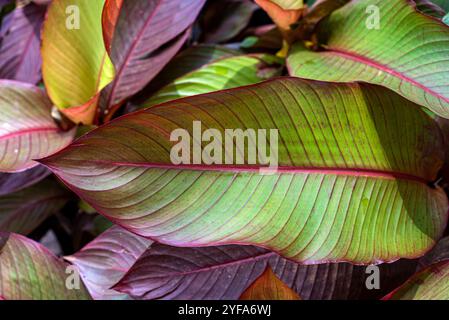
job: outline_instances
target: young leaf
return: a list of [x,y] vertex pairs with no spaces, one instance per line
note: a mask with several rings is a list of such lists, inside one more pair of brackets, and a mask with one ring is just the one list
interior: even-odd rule
[[309,300],[334,299],[338,300],[355,299],[378,299],[395,288],[402,283],[416,271],[416,261],[403,260],[390,264],[383,264],[379,266],[379,279],[381,286],[380,290],[369,290],[366,286],[367,277],[366,268],[345,263],[312,265],[301,265],[282,258],[275,253],[259,248],[251,246],[238,246],[234,245],[213,247],[189,248],[172,247],[155,243],[143,254],[114,288],[138,299],[214,300],[218,299],[225,300],[238,299],[241,295],[262,273],[269,265],[277,276],[304,299]]
[[449,281],[447,281],[449,274],[449,259],[432,265],[425,269],[419,272],[408,280],[405,284],[386,296],[383,300],[449,300]]
[[17,173],[0,173],[0,196],[2,196],[16,192],[31,186],[36,183],[42,180],[46,177],[51,173],[48,169],[40,165],[33,168]]
[[102,95],[102,107],[107,110],[112,109],[112,111],[126,99],[144,88],[176,54],[188,36],[186,29],[192,24],[206,0],[193,0],[189,1],[179,0],[158,0],[149,2],[143,1],[123,1],[115,28],[111,48],[111,58],[117,70],[116,77],[111,85],[107,87]]
[[[429,183],[435,180],[443,159],[442,138],[438,125],[416,105],[386,89],[365,84],[335,84],[309,81],[296,78],[281,78],[250,86],[179,99],[122,117],[89,133],[64,150],[42,161],[74,191],[100,213],[131,231],[164,243],[181,246],[198,246],[228,244],[255,244],[274,250],[295,261],[307,263],[350,261],[361,264],[418,257],[430,249],[442,235],[447,222],[448,199],[440,187],[431,187]],[[238,146],[237,151],[244,159],[243,164],[234,160],[234,149],[222,150],[222,157],[209,165],[197,158],[208,153],[201,152],[197,143],[192,156],[178,166],[171,159],[172,147],[180,144],[170,140],[171,132],[182,127],[186,135],[192,136],[194,120],[201,121],[202,128],[215,128],[213,136],[220,142],[226,130],[272,129],[265,140],[272,150],[271,160],[278,156],[270,175],[261,174],[268,167],[260,156],[256,164],[249,163],[248,144]],[[195,133],[197,141],[204,140]]]
[[292,25],[298,21],[303,14],[304,10],[301,1],[293,1],[291,4],[290,1],[278,0],[273,1],[271,0],[254,0],[270,17],[279,29],[283,37],[288,44],[290,44],[294,41],[294,37],[292,31]]
[[270,56],[257,56],[238,56],[221,59],[183,76],[175,80],[157,92],[139,107],[144,108],[156,105],[168,101],[184,97],[226,89],[252,84],[263,81],[267,78],[263,73],[263,69],[268,69],[269,64],[266,60],[270,60]]
[[0,172],[15,172],[22,171],[39,165],[33,159],[42,158],[52,154],[66,146],[71,142],[74,136],[74,130],[66,132],[62,132],[55,123],[51,116],[51,104],[43,92],[36,87],[24,83],[6,80],[0,80],[0,109],[2,110],[0,114]]
[[129,269],[151,244],[151,241],[133,234],[119,227],[112,227],[99,236],[79,251],[73,255],[64,258],[77,267],[92,297],[97,300],[124,299],[130,298],[126,294],[120,293],[110,288],[121,279]]
[[43,64],[42,69],[43,77],[48,94],[55,105],[68,117],[73,121],[77,123],[91,124],[94,120],[100,92],[114,77],[114,68],[106,51],[103,40],[101,19],[103,7],[105,0],[86,1],[82,0],[61,0],[50,3],[42,33],[42,52]]
[[28,6],[16,8],[13,12],[6,16],[5,20],[11,21],[3,21],[2,28],[7,29],[4,31],[0,31],[0,78],[5,79],[9,79],[27,82],[37,84],[41,79],[40,31],[46,9],[45,7],[32,4],[26,5]]
[[4,233],[0,232],[0,296],[7,300],[83,300],[90,299],[89,295],[82,282],[76,280],[76,274],[72,274],[67,264],[55,256],[43,246],[29,239],[19,235],[11,233]]
[[241,296],[239,300],[301,300],[298,294],[291,289],[276,276],[270,266],[268,266],[259,278],[256,279],[255,282],[250,285]]
[[[289,74],[299,77],[327,81],[344,82],[361,81],[386,86],[417,104],[425,106],[442,117],[449,118],[449,59],[449,28],[440,21],[420,13],[405,0],[393,0],[389,1],[373,0],[360,1],[356,0],[339,9],[320,25],[321,33],[327,33],[323,52],[315,52],[305,49],[302,43],[297,43],[288,58]],[[367,13],[367,7],[372,10]]]
[[60,210],[70,198],[70,193],[56,182],[51,181],[44,181],[31,187],[12,194],[0,197],[0,231],[7,231],[27,235],[43,222],[46,218]]
[[102,16],[102,21],[103,37],[105,44],[106,49],[109,55],[111,51],[112,41],[113,37],[120,12],[121,7],[123,3],[123,0],[106,0],[103,11]]

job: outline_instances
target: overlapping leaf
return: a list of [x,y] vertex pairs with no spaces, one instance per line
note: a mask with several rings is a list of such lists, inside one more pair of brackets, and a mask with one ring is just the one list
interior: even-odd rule
[[7,300],[73,300],[90,299],[89,294],[81,281],[78,289],[74,287],[66,286],[66,281],[71,272],[65,273],[69,265],[53,255],[53,254],[41,245],[31,240],[17,234],[0,232],[0,296]]
[[46,10],[44,6],[39,6],[34,4],[30,4],[26,6],[17,8],[5,18],[2,24],[2,29],[7,29],[0,32],[0,78],[29,82],[34,84],[40,81],[41,77],[40,30]]
[[33,159],[43,158],[54,153],[69,144],[72,140],[74,135],[74,131],[62,132],[55,123],[51,116],[51,103],[42,91],[36,87],[24,83],[0,79],[0,171],[5,172],[15,172],[24,170],[39,165]]
[[449,12],[449,2],[446,0],[431,0],[433,3],[439,6],[447,12]]
[[266,269],[258,279],[247,288],[240,298],[242,300],[302,300],[299,296],[276,276],[272,270],[271,267],[267,267]]
[[447,281],[449,274],[449,259],[432,265],[413,276],[403,285],[385,297],[384,300],[449,300],[449,281]]
[[[389,1],[377,0],[354,0],[335,12],[320,25],[325,50],[320,52],[309,51],[300,43],[296,44],[288,59],[290,74],[304,78],[340,82],[363,81],[385,86],[420,105],[425,106],[442,117],[449,118],[449,59],[449,28],[440,21],[420,13],[407,0],[393,0]],[[371,11],[367,15],[366,10],[370,5]]]
[[129,269],[151,244],[152,242],[141,237],[135,235],[119,227],[113,227],[106,231],[74,255],[65,258],[77,267],[91,295],[95,299],[125,299],[130,298],[125,294],[109,289],[120,280]]
[[103,36],[106,48],[109,54],[111,50],[113,36],[115,31],[115,29],[120,12],[121,7],[123,3],[123,0],[106,0],[103,10],[102,17],[102,22]]
[[42,72],[47,91],[53,103],[59,108],[73,121],[79,123],[91,124],[95,118],[100,91],[114,78],[114,68],[108,55],[103,41],[102,22],[101,18],[105,0],[88,1],[82,0],[60,0],[51,2],[48,10],[42,33],[42,55],[43,61]]
[[440,240],[436,246],[432,250],[419,260],[417,271],[419,272],[410,277],[407,281],[383,298],[385,300],[449,300],[449,287],[447,279],[449,275],[449,236]]
[[277,51],[281,49],[282,45],[282,37],[279,31],[275,25],[264,25],[256,28],[244,39],[240,45],[241,48],[248,50],[256,50],[273,51]]
[[0,231],[7,231],[27,235],[43,222],[49,216],[59,211],[70,198],[70,194],[56,182],[51,181],[44,181],[38,184],[15,193],[0,197]]
[[43,166],[36,166],[36,167],[17,173],[0,173],[0,196],[2,196],[13,193],[28,187],[40,181],[46,177],[51,173],[48,169]]
[[439,241],[435,247],[418,261],[418,271],[427,267],[428,267],[433,264],[439,263],[446,260],[449,260],[449,237],[445,237]]
[[[160,90],[148,100],[141,105],[141,108],[149,107],[161,103],[179,98],[226,89],[252,84],[265,80],[269,75],[264,74],[263,69],[269,69],[269,60],[274,60],[270,57],[256,56],[237,56],[228,58],[221,59],[205,66],[193,72],[187,74],[175,80]],[[272,74],[277,70],[274,67]]]
[[[432,247],[442,234],[447,222],[447,198],[440,188],[428,186],[436,177],[443,159],[441,134],[437,125],[419,107],[388,90],[371,85],[321,83],[292,78],[282,78],[256,85],[180,99],[123,117],[84,136],[65,150],[42,161],[74,191],[101,213],[135,233],[169,244],[181,246],[200,246],[226,244],[253,244],[267,247],[299,262],[310,263],[337,261],[351,261],[357,263],[393,261],[401,257],[413,258],[422,255]],[[183,127],[191,136],[193,120],[202,121],[202,128],[217,128],[213,135],[218,141],[226,129],[278,129],[278,170],[272,175],[260,175],[260,169],[267,168],[259,162],[255,165],[248,164],[247,145],[236,149],[243,156],[246,164],[220,165],[173,165],[170,158],[171,149],[178,142],[170,141],[170,132]],[[275,135],[266,142],[275,147]]]
[[102,107],[107,110],[113,109],[127,98],[133,95],[146,86],[162,69],[178,51],[186,39],[188,34],[186,30],[195,20],[205,1],[201,0],[184,1],[180,0],[159,0],[150,2],[142,1],[123,1],[115,28],[111,48],[111,58],[117,70],[116,77],[111,85],[107,87],[102,95]]
[[137,298],[150,299],[212,300],[217,299],[238,299],[241,295],[262,273],[267,266],[271,267],[277,276],[304,299],[344,300],[349,299],[378,299],[395,288],[402,283],[415,272],[416,261],[400,261],[390,264],[379,265],[381,290],[368,290],[365,284],[367,276],[365,267],[342,263],[337,264],[305,265],[297,264],[282,258],[276,254],[260,248],[249,246],[228,246],[193,248],[185,248],[173,247],[157,244],[153,244],[114,288]]
[[246,28],[253,14],[258,7],[254,2],[245,0],[232,0],[228,1],[221,1],[209,2],[207,9],[202,19],[203,35],[203,41],[206,43],[221,43],[229,40],[233,38]]
[[184,50],[174,57],[164,68],[148,85],[135,100],[145,101],[150,96],[163,87],[169,84],[175,79],[179,78],[217,60],[234,56],[241,54],[241,52],[217,45],[195,45]]
[[445,14],[445,11],[439,6],[435,4],[430,0],[413,0],[416,4],[416,8],[421,12],[428,15],[438,18],[442,18]]

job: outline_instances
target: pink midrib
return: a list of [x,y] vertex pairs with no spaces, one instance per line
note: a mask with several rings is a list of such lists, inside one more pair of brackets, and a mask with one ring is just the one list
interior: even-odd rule
[[[117,86],[120,81],[125,68],[128,64],[131,59],[132,55],[145,32],[148,26],[159,9],[162,2],[162,0],[160,0],[156,5],[153,12],[149,15],[142,28],[138,33],[128,51],[125,56],[125,58],[123,62],[120,66],[117,71],[116,76],[112,84],[107,106],[108,108],[112,104],[115,98],[115,94]],[[117,22],[119,18],[118,16]],[[111,38],[111,42],[113,41]]]
[[[180,165],[160,163],[140,162],[125,162],[98,160],[85,160],[84,163],[90,162],[94,164],[126,167],[149,168],[172,170],[210,171],[221,172],[255,172],[259,173],[268,172],[289,174],[323,174],[349,176],[379,178],[394,180],[398,179],[418,182],[428,184],[433,182],[422,177],[406,173],[382,170],[358,168],[318,167],[281,166],[273,168],[267,166],[249,165],[216,165],[194,164],[180,164]],[[57,167],[52,169],[59,171]],[[46,165],[52,167],[51,163]],[[43,160],[43,165],[47,164]],[[267,169],[272,169],[271,171]]]
[[326,48],[328,49],[324,52],[332,54],[367,65],[374,68],[389,74],[413,85],[420,88],[427,93],[449,103],[449,98],[442,95],[434,91],[428,87],[422,84],[400,72],[392,69],[385,65],[381,64],[376,61],[366,57],[350,52],[341,49],[335,48]]
[[8,139],[27,134],[37,133],[52,132],[58,132],[59,130],[58,128],[52,127],[44,127],[40,128],[33,128],[20,130],[3,135],[0,135],[0,140]]

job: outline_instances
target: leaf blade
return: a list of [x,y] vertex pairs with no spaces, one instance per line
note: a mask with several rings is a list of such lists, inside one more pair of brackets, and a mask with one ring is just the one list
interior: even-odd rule
[[[295,78],[281,78],[254,85],[176,100],[123,117],[88,134],[64,151],[42,161],[74,191],[101,213],[131,231],[167,244],[179,246],[199,246],[229,244],[254,244],[278,251],[285,257],[305,263],[352,261],[359,264],[396,260],[401,257],[413,258],[424,254],[441,236],[447,221],[447,199],[441,189],[430,188],[426,183],[435,179],[444,157],[441,151],[442,138],[438,126],[415,105],[386,89],[360,84],[336,84],[307,81]],[[218,129],[279,128],[279,166],[275,175],[260,175],[261,165],[175,165],[171,163],[170,151],[174,143],[169,140],[170,132],[181,127],[192,133],[192,119],[201,119],[204,127]],[[364,224],[370,225],[371,232],[362,231]],[[409,124],[409,128],[398,126],[398,122]],[[130,134],[134,139],[123,139]]]
[[48,217],[53,214],[58,212],[66,203],[70,198],[70,194],[56,182],[51,181],[44,181],[38,184],[15,193],[0,197],[0,231],[9,232],[26,235],[33,231],[38,226]]
[[49,6],[42,33],[42,51],[43,64],[42,69],[44,82],[49,96],[54,104],[72,120],[77,123],[91,124],[93,122],[100,92],[114,77],[114,67],[105,49],[102,32],[101,17],[105,0],[96,1],[91,3],[80,0],[64,0],[60,1],[53,1]]
[[51,117],[51,105],[44,93],[36,87],[19,82],[6,80],[0,80],[0,95],[2,99],[0,103],[2,111],[0,118],[1,133],[0,134],[0,153],[2,157],[0,163],[0,171],[5,172],[19,172],[39,165],[33,159],[45,157],[61,149],[69,144],[72,140],[74,136],[74,130],[66,132],[62,132],[53,121]]
[[[0,36],[0,78],[28,82],[34,84],[38,83],[41,78],[41,72],[40,37],[39,33],[45,14],[45,7],[30,4],[24,7],[17,8],[4,19],[11,19],[11,21],[3,21],[1,26],[8,25],[5,36]],[[0,35],[4,32],[0,31]]]
[[77,267],[92,297],[97,300],[126,299],[130,298],[126,295],[110,289],[131,267],[134,263],[152,243],[151,241],[135,235],[119,227],[114,226],[103,233],[76,253],[64,258]]
[[132,1],[123,2],[115,29],[111,50],[111,58],[117,70],[116,77],[112,83],[105,90],[102,94],[102,107],[109,111],[115,108],[126,99],[145,87],[170,60],[175,55],[187,38],[189,26],[195,19],[204,3],[204,0],[185,1],[173,0],[159,0],[148,3]]
[[276,276],[271,268],[272,267],[267,267],[261,276],[244,291],[239,300],[302,300],[297,293],[296,293],[291,289]]
[[[295,45],[288,59],[290,74],[299,77],[327,81],[340,81],[345,82],[362,81],[385,86],[397,92],[406,98],[420,105],[425,106],[442,117],[449,117],[449,95],[447,91],[447,74],[448,66],[446,57],[449,40],[449,28],[440,21],[420,13],[406,1],[396,0],[389,2],[374,0],[367,1],[353,1],[335,12],[321,25],[322,29],[330,30],[324,52],[314,52],[306,50],[300,42]],[[367,6],[373,6],[379,9],[380,15],[380,26],[369,28],[364,23],[368,23]],[[404,28],[398,28],[397,23],[404,20],[408,22]],[[418,25],[421,31],[419,35],[413,31]]]
[[275,253],[257,247],[232,245],[228,246],[193,248],[172,247],[155,243],[143,254],[114,288],[138,299],[207,300],[237,300],[245,290],[249,286],[261,275],[266,267],[270,266],[278,277],[301,296],[304,300],[317,300],[378,299],[404,281],[415,272],[416,261],[401,261],[390,264],[380,265],[380,281],[384,284],[379,292],[365,288],[366,275],[364,266],[356,266],[344,263],[338,264],[303,265],[284,259]]
[[82,282],[78,290],[71,290],[66,287],[66,280],[67,276],[66,271],[67,264],[55,256],[43,246],[25,237],[15,234],[1,232],[0,237],[0,295],[7,300],[88,300],[90,298]]

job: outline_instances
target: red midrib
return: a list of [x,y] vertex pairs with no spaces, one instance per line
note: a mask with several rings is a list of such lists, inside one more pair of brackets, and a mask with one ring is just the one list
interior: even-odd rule
[[[364,177],[381,178],[393,180],[399,179],[413,181],[428,184],[433,182],[422,177],[406,173],[383,170],[369,169],[360,168],[316,167],[282,166],[278,166],[274,172],[277,173],[305,174],[324,174],[349,176]],[[106,165],[127,167],[148,168],[154,168],[170,170],[214,171],[229,172],[261,172],[261,170],[268,169],[268,166],[250,165],[226,165],[184,164],[179,165],[162,163],[138,162],[125,162],[101,160],[85,160],[84,163],[90,163],[102,165]],[[44,163],[47,161],[42,161],[43,164],[52,167],[52,165]],[[55,169],[58,170],[57,166]]]
[[[115,97],[115,92],[119,82],[121,81],[121,77],[123,72],[125,68],[128,64],[131,58],[133,53],[144,34],[148,26],[159,9],[162,2],[162,0],[159,0],[155,7],[153,12],[148,16],[148,18],[143,25],[142,29],[138,33],[128,51],[125,56],[125,58],[123,62],[117,70],[116,77],[113,82],[111,88],[110,94],[108,98],[107,109],[112,104]],[[117,22],[118,20],[120,18],[117,18]]]
[[36,128],[26,129],[20,130],[3,135],[0,136],[0,140],[7,139],[26,134],[35,133],[54,132],[58,132],[59,130],[58,128],[52,127],[44,127],[42,128]]
[[428,93],[448,103],[449,103],[449,97],[446,97],[434,91],[428,87],[422,84],[400,72],[392,69],[387,66],[369,58],[350,52],[341,49],[333,48],[328,48],[325,52],[333,54],[351,60],[370,66],[381,71],[385,72],[406,82],[410,83]]

